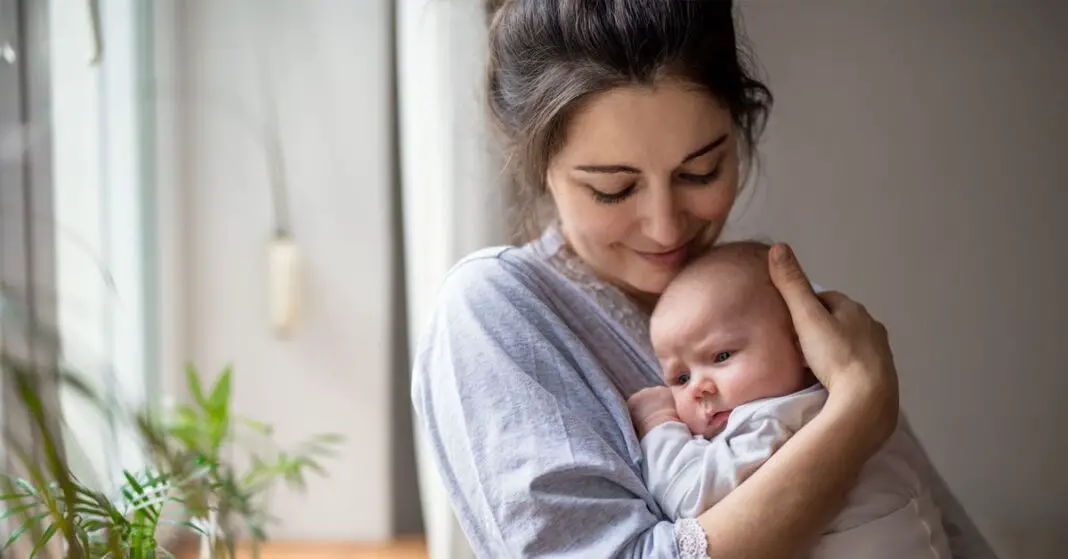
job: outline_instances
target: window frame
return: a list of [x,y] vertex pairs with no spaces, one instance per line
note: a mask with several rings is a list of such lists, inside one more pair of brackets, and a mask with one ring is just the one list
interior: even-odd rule
[[[154,97],[144,78],[152,75],[152,2],[116,0],[96,4],[98,19],[92,19],[93,4],[70,0],[0,0],[0,47],[9,42],[17,53],[15,65],[0,60],[0,151],[0,164],[0,281],[16,288],[26,287],[29,322],[56,329],[59,343],[49,348],[32,347],[29,333],[7,321],[0,340],[7,350],[56,364],[80,365],[67,361],[68,353],[82,344],[76,329],[72,336],[69,317],[87,307],[69,287],[81,281],[94,282],[89,308],[106,334],[88,344],[101,365],[96,384],[127,409],[157,402],[160,393],[158,313],[155,306],[158,278],[155,254]],[[121,469],[141,469],[147,462],[134,431],[118,429],[112,416],[93,422],[95,426],[79,428],[78,407],[53,378],[38,387],[47,404],[68,420],[62,433],[71,467],[92,467],[106,488],[122,481]],[[72,151],[62,137],[78,133],[76,124],[61,122],[67,116],[89,114],[100,122],[94,139],[99,161],[86,168],[59,169]],[[0,378],[0,428],[9,428],[20,437],[29,437],[30,427],[7,378]],[[70,105],[70,68],[85,69],[92,64],[91,102]],[[64,47],[57,23],[91,37],[93,27],[102,39],[101,59],[91,63],[91,43],[81,42]],[[95,188],[88,205],[76,206],[71,197],[82,187]],[[99,223],[82,229],[92,232],[88,241],[77,234],[82,213]],[[102,456],[86,457],[75,448],[109,448]],[[16,465],[0,450],[5,472]],[[73,176],[87,170],[85,183]]]
[[[31,331],[34,324],[55,325],[56,310],[55,291],[55,233],[52,224],[52,156],[47,125],[51,118],[50,85],[48,3],[31,0],[0,0],[0,47],[11,47],[14,60],[0,60],[0,138],[3,157],[0,161],[0,257],[0,280],[9,292],[18,294],[18,304],[24,307],[25,320],[0,320],[0,343],[6,352],[40,365],[42,371],[48,371],[57,361],[58,346],[44,342]],[[34,454],[39,454],[38,440],[23,405],[14,392],[13,379],[6,373],[0,376],[0,427],[5,436],[0,439],[0,457],[5,472],[15,471],[16,463],[4,448],[8,434],[16,438]],[[54,408],[58,407],[57,383],[53,376],[43,376],[36,388],[44,404]]]

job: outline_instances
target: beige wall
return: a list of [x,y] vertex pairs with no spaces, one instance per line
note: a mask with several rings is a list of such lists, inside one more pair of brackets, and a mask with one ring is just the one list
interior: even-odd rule
[[1068,4],[1041,0],[864,2],[819,0],[807,2],[745,2],[743,11],[751,40],[778,98],[765,147],[765,173],[735,234],[759,233],[793,242],[814,280],[856,296],[889,325],[901,375],[905,408],[938,466],[1005,559],[1060,557],[1068,541],[1068,296],[1063,289],[1068,270],[1068,156]]

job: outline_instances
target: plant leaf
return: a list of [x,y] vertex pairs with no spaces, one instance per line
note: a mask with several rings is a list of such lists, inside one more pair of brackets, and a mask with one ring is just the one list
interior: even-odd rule
[[11,508],[4,511],[0,516],[0,522],[1,522],[13,516],[35,508],[39,506],[39,503],[33,502]]
[[191,395],[196,403],[202,407],[207,407],[207,401],[203,392],[199,375],[194,365],[190,363],[186,367],[186,373],[187,385]]
[[268,424],[259,421],[246,418],[241,418],[240,421],[245,425],[260,434],[265,436],[269,436],[273,434],[274,430],[272,426]]
[[208,403],[208,408],[216,419],[229,419],[223,415],[228,412],[228,406],[230,399],[230,394],[232,374],[232,366],[228,366],[221,372],[214,385]]
[[29,557],[31,559],[35,558],[40,551],[47,545],[58,529],[58,524],[52,522],[48,527],[32,551]]
[[16,529],[9,538],[2,549],[7,550],[12,545],[32,526],[48,516],[47,511],[36,515],[29,519]]

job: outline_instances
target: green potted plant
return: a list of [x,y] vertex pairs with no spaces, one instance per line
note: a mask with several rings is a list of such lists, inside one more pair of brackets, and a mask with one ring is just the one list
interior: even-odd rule
[[[197,370],[188,366],[185,378],[191,402],[171,409],[120,410],[73,373],[55,365],[55,359],[27,359],[13,353],[0,342],[0,369],[25,411],[30,440],[6,429],[2,444],[10,467],[0,474],[0,521],[14,524],[8,536],[0,539],[3,552],[18,549],[18,556],[49,557],[59,549],[62,556],[78,559],[144,559],[174,556],[158,543],[161,527],[176,525],[198,532],[204,540],[203,552],[212,559],[233,558],[241,534],[252,542],[253,556],[258,557],[259,545],[268,538],[268,496],[278,484],[302,490],[307,473],[327,474],[319,461],[341,440],[333,435],[319,435],[294,449],[283,451],[271,444],[272,428],[261,423],[232,415],[231,403],[232,369],[225,369],[207,391]],[[108,494],[73,475],[65,455],[62,422],[43,396],[47,384],[67,386],[105,412],[130,422],[147,454],[149,467],[139,472],[124,471],[116,494]],[[227,448],[242,449],[245,433],[255,434],[261,444],[247,449],[250,466],[241,470],[225,457]],[[51,332],[37,324],[23,324],[37,347],[58,347]],[[1,310],[11,310],[13,300],[0,295]],[[175,519],[166,518],[168,507],[179,512]]]
[[[186,504],[215,557],[233,557],[237,532],[246,531],[253,546],[253,555],[258,558],[259,545],[267,539],[267,527],[271,520],[267,513],[270,494],[280,483],[294,490],[304,490],[307,473],[327,474],[319,459],[330,454],[341,438],[330,434],[318,435],[290,450],[280,450],[272,443],[273,427],[257,421],[233,415],[231,409],[232,368],[225,368],[208,391],[204,390],[201,377],[192,365],[186,369],[187,387],[192,399],[190,404],[178,406],[162,420],[141,416],[141,431],[156,453],[154,462],[167,465],[166,471],[184,471],[191,467],[201,473],[186,484]],[[246,448],[250,465],[241,471],[223,457],[228,445]],[[247,444],[247,435],[260,444]]]

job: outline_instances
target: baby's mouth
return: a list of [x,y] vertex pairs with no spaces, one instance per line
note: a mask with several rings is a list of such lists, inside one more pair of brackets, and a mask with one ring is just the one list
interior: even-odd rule
[[706,404],[704,407],[704,411],[708,427],[708,431],[711,433],[717,433],[724,428],[732,411],[732,409],[718,410],[713,409],[711,405]]

